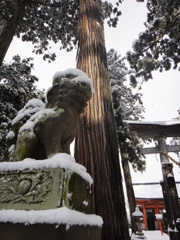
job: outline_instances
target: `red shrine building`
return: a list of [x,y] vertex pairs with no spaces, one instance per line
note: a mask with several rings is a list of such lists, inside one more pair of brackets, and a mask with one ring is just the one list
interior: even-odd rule
[[[133,184],[133,186],[135,194],[136,202],[136,206],[138,206],[140,210],[143,214],[144,216],[143,225],[143,229],[146,230],[159,230],[162,232],[166,232],[168,229],[168,224],[167,220],[166,209],[164,199],[162,193],[162,189],[159,183],[145,183],[141,184]],[[180,183],[179,181],[176,185],[178,191],[179,201],[180,203]]]

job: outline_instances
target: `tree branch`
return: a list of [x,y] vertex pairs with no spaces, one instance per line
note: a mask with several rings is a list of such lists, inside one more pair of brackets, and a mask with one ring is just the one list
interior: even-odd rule
[[51,7],[60,7],[58,5],[54,4],[47,4],[43,2],[39,1],[29,1],[29,3],[38,4]]

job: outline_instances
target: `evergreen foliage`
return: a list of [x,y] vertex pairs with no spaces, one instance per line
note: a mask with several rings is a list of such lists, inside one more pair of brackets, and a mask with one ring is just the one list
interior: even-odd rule
[[130,64],[131,68],[135,70],[135,75],[131,75],[130,79],[132,84],[136,86],[137,82],[136,77],[142,76],[144,81],[146,81],[152,78],[152,72],[158,69],[161,73],[164,70],[170,70],[171,68],[178,69],[180,61],[180,0],[147,0],[147,7],[148,11],[147,16],[147,20],[145,24],[146,30],[139,34],[139,39],[133,42],[133,52],[127,52],[127,58]]
[[144,158],[139,151],[142,146],[142,142],[136,137],[131,135],[127,126],[124,120],[138,120],[143,118],[142,115],[144,111],[143,104],[141,98],[141,94],[138,93],[134,94],[132,88],[126,86],[127,81],[126,77],[128,73],[128,69],[125,64],[125,59],[120,56],[113,48],[107,54],[108,68],[110,76],[112,91],[113,102],[115,118],[116,128],[117,135],[121,152],[122,157],[123,157],[130,162],[135,170],[143,171],[145,167],[145,161],[142,159]]
[[4,160],[3,159],[3,153],[5,149],[6,145],[6,136],[10,128],[11,120],[16,116],[18,111],[23,108],[28,101],[33,98],[39,98],[44,101],[44,92],[37,89],[34,84],[38,81],[37,77],[31,74],[32,68],[33,68],[32,59],[30,58],[25,59],[21,60],[22,59],[18,56],[14,56],[12,61],[10,64],[4,63],[0,68],[0,113],[1,111],[0,120],[0,161]]
[[[56,43],[60,41],[60,49],[65,49],[70,52],[74,47],[77,47],[78,39],[78,28],[79,6],[79,0],[33,0],[29,1],[25,0],[8,0],[6,1],[0,1],[0,9],[1,13],[0,24],[0,43],[4,41],[4,38],[6,38],[11,27],[12,24],[15,29],[15,35],[20,38],[24,41],[32,42],[34,46],[33,52],[37,54],[42,54],[44,60],[52,61],[55,60],[56,54],[51,52],[50,42]],[[118,21],[118,17],[122,14],[119,10],[119,3],[121,3],[121,0],[116,2],[115,6],[111,5],[111,1],[100,1],[102,8],[101,19],[107,19],[109,26],[115,27]],[[17,14],[22,15],[22,18],[17,20]],[[17,26],[14,26],[16,22]],[[1,43],[0,46],[1,49]]]

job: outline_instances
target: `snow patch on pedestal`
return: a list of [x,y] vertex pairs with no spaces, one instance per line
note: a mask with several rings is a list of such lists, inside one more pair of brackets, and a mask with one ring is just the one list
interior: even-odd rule
[[4,222],[5,223],[10,222],[14,224],[19,223],[27,225],[32,224],[41,224],[45,223],[50,224],[64,224],[68,227],[74,225],[82,225],[86,226],[86,225],[102,227],[103,221],[101,217],[93,214],[86,214],[73,210],[71,210],[65,207],[63,207],[58,209],[40,210],[33,210],[29,211],[21,210],[1,210],[0,213],[0,222]]
[[4,162],[0,163],[0,171],[22,171],[27,169],[31,170],[35,169],[35,170],[43,168],[63,168],[72,172],[74,172],[78,174],[79,175],[91,185],[93,182],[92,178],[91,177],[87,172],[85,167],[80,164],[76,163],[74,158],[72,156],[65,153],[58,153],[51,157],[51,158],[43,160],[37,160],[29,158],[24,159],[23,161],[13,162]]

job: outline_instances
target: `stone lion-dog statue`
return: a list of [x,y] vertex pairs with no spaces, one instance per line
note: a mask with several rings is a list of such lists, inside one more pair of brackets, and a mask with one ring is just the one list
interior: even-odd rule
[[22,110],[20,110],[16,118],[12,122],[11,130],[7,136],[8,148],[8,161],[19,161],[27,158],[42,159],[46,159],[58,153],[65,153],[70,154],[70,145],[76,136],[78,124],[79,114],[83,112],[84,108],[87,106],[87,102],[92,98],[93,88],[92,82],[85,73],[77,69],[67,69],[69,70],[57,72],[54,76],[52,87],[47,92],[47,102],[45,105],[41,100],[33,99],[28,102]]

